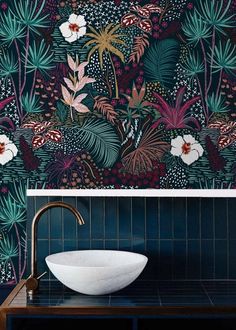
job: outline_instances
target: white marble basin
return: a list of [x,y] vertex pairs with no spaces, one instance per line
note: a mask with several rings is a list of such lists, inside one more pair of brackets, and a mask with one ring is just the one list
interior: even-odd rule
[[135,253],[122,251],[104,250],[86,250],[82,251],[73,251],[54,254],[47,256],[45,260],[50,270],[58,280],[71,289],[84,294],[93,295],[102,295],[111,293],[119,290],[127,286],[135,280],[140,274],[144,268],[148,260],[146,256]]

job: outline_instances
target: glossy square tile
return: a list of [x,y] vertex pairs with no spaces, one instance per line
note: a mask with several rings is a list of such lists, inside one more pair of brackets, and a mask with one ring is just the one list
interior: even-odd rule
[[214,212],[215,218],[214,222],[215,228],[215,238],[218,239],[226,239],[227,237],[227,224],[228,226],[227,219],[227,199],[223,198],[218,198],[214,200]]
[[104,205],[104,198],[97,197],[91,199],[91,217],[92,221],[91,222],[91,238],[94,239],[104,239],[105,237],[105,229],[104,225],[105,223],[104,210],[105,212]]
[[187,221],[186,202],[186,198],[173,198],[172,202],[173,214],[173,223],[174,239],[185,239],[186,237],[187,231],[187,227],[186,225]]
[[158,198],[146,198],[146,239],[158,239],[159,237],[159,229],[160,225],[159,212],[159,204],[160,202]]
[[186,222],[187,235],[188,239],[200,239],[200,199],[191,198],[187,198],[186,201],[186,208],[187,224]]

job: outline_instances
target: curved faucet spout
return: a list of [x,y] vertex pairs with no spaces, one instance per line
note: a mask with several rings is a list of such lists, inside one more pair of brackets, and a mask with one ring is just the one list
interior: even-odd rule
[[69,204],[63,202],[58,201],[54,202],[50,202],[46,204],[40,209],[38,211],[35,215],[32,222],[31,243],[31,274],[29,278],[28,285],[29,283],[28,289],[31,290],[36,289],[31,287],[30,283],[37,283],[33,286],[37,286],[38,283],[37,278],[37,227],[38,223],[40,220],[42,215],[48,210],[52,208],[59,207],[65,208],[69,210],[74,214],[77,221],[78,221],[79,225],[83,225],[85,223],[82,216],[81,215],[77,209]]

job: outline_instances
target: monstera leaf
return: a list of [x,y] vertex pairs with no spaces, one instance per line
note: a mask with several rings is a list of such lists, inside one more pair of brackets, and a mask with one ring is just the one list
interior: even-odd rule
[[153,43],[148,49],[144,58],[144,68],[146,76],[147,81],[151,81],[160,82],[161,85],[167,88],[172,88],[175,82],[173,78],[175,73],[176,65],[179,58],[180,50],[180,46],[179,42],[175,39],[170,38],[166,39]]
[[76,137],[78,141],[82,148],[87,150],[91,155],[96,163],[103,167],[110,167],[114,164],[117,159],[119,152],[120,146],[120,142],[118,137],[112,125],[104,120],[91,118],[89,118],[84,122],[83,127],[77,128]]

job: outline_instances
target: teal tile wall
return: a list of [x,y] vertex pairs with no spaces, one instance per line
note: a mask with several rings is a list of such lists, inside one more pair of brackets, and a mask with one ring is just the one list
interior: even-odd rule
[[[28,197],[28,216],[27,227],[29,252],[30,250],[30,230],[33,214],[46,202],[57,200],[61,200],[75,206],[81,213],[85,220],[85,226],[78,226],[72,214],[68,210],[56,208],[49,211],[44,215],[39,224],[39,232],[38,247],[39,271],[43,272],[47,267],[43,259],[49,254],[64,251],[80,249],[119,249],[143,253],[149,257],[148,265],[142,275],[141,279],[181,279],[236,279],[236,206],[235,199],[169,198],[135,198],[69,197],[62,198]],[[48,273],[47,278],[53,278]]]

